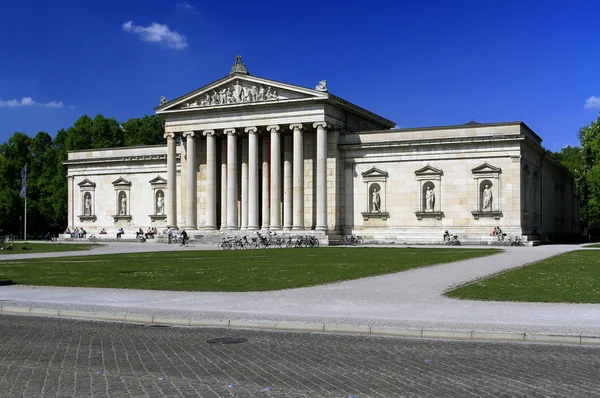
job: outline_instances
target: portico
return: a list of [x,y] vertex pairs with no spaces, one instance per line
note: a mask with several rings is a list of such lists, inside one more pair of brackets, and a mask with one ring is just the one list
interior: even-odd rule
[[[338,157],[335,135],[345,130],[344,123],[351,108],[354,119],[359,115],[364,123],[380,128],[391,128],[393,123],[329,94],[324,80],[314,90],[250,76],[239,56],[229,75],[221,80],[171,101],[164,101],[155,111],[164,117],[167,145],[167,192],[166,197],[167,227],[207,230],[257,230],[261,229],[293,231],[314,230],[327,231],[338,227],[335,209],[337,195],[328,196],[328,187],[340,183],[338,162],[327,162]],[[181,147],[180,180],[173,174],[178,166],[178,154],[173,149],[178,143]],[[183,219],[178,219],[175,209],[179,200]],[[222,148],[220,155],[216,148]]]
[[[295,123],[287,125],[249,126],[245,127],[188,131],[172,131],[165,134],[167,142],[167,181],[166,207],[167,211],[167,226],[186,229],[257,230],[261,229],[282,230],[300,230],[309,229],[327,230],[327,180],[327,122],[317,123]],[[184,185],[177,186],[176,174],[178,158],[175,148],[178,141],[183,147],[181,172]],[[183,220],[178,220],[175,210],[178,199],[185,209]],[[217,145],[225,146],[225,159],[219,159],[216,152]],[[305,195],[314,197],[314,206],[308,204],[307,208],[311,213],[305,212]],[[310,154],[305,164],[304,153],[308,150],[315,150],[316,158]],[[225,213],[218,217],[218,203],[224,203]],[[312,174],[305,176],[305,169],[315,169],[316,180]],[[305,136],[314,142],[304,147]],[[266,189],[259,190],[261,184],[267,184]],[[198,208],[199,202],[204,203],[204,207]],[[262,147],[267,147],[266,151],[258,151]],[[196,151],[201,146],[206,150]],[[259,223],[261,212],[263,223]],[[218,168],[218,164],[226,166]]]

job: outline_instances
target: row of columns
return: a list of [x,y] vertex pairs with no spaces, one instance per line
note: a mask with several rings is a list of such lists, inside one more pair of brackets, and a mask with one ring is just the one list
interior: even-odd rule
[[[270,135],[270,149],[263,140],[262,153],[263,162],[262,169],[270,172],[262,174],[262,228],[304,230],[304,128],[302,124],[291,124],[292,136],[284,135],[283,182],[283,225],[281,218],[280,204],[282,203],[281,170],[281,129],[279,125],[266,126]],[[241,187],[241,214],[240,225],[242,229],[259,230],[258,195],[258,155],[259,151],[257,127],[245,127],[244,132],[248,134],[248,140],[242,142]],[[222,228],[231,230],[238,229],[237,192],[238,171],[237,158],[237,136],[241,131],[232,128],[222,130],[227,140],[222,143],[221,182],[221,216]],[[316,230],[327,230],[327,125],[324,121],[312,124],[317,131],[316,167]],[[216,139],[214,130],[205,130],[201,133],[206,137],[207,169],[206,173],[207,205],[205,229],[217,229],[216,206],[217,200],[217,174]],[[195,152],[195,132],[191,131],[181,134],[186,140],[186,181],[187,185],[186,198],[186,229],[197,229],[197,192]],[[167,184],[166,203],[167,225],[177,228],[176,148],[175,134],[170,132],[165,134],[167,141]]]

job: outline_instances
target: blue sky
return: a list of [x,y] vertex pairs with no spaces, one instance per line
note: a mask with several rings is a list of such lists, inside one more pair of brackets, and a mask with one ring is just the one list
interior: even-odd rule
[[80,115],[114,117],[121,121],[151,113],[162,95],[172,99],[227,75],[236,55],[240,54],[252,75],[312,88],[322,79],[327,79],[330,92],[396,122],[398,127],[412,127],[460,124],[474,120],[480,122],[524,121],[544,139],[543,145],[551,151],[578,144],[577,131],[597,118],[600,107],[600,58],[598,28],[600,2],[596,1],[402,1],[355,2],[334,0],[276,1],[153,1],[9,0],[3,4],[0,20],[0,55],[0,142],[4,142],[17,130],[33,136],[40,130],[55,135],[60,128],[68,128]]

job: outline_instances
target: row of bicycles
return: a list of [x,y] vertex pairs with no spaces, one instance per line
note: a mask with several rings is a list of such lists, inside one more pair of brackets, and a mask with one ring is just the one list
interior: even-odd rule
[[298,248],[319,247],[319,241],[315,236],[309,235],[300,235],[294,236],[287,234],[280,235],[273,233],[262,234],[256,231],[257,237],[239,236],[229,236],[223,237],[221,241],[217,245],[218,250],[232,250],[255,249],[280,248]]

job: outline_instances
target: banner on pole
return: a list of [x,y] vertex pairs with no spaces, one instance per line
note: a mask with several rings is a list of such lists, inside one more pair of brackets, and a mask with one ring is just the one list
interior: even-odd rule
[[25,165],[21,173],[22,184],[21,186],[20,197],[22,198],[26,198],[27,192],[27,181],[26,183],[27,177],[27,165]]

